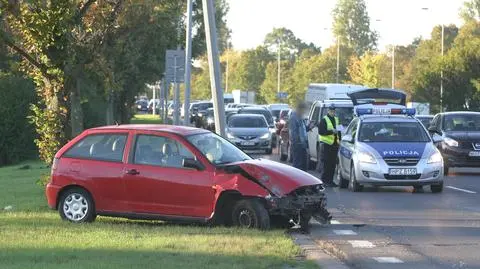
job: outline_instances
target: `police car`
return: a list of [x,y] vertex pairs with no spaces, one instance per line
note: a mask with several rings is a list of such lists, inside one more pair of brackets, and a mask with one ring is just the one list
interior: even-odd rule
[[416,109],[407,109],[405,105],[406,95],[401,91],[386,89],[368,89],[349,94],[355,107],[356,116],[347,129],[341,140],[339,152],[339,161],[337,173],[340,187],[344,188],[348,187],[355,192],[362,191],[364,185],[385,186],[412,186],[418,189],[428,185],[434,193],[443,192],[443,157],[434,144],[438,138],[437,136],[431,137],[419,120],[414,117]]

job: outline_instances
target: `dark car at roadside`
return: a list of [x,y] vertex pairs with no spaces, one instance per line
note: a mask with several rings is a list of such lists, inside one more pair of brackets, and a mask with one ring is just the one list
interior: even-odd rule
[[444,168],[445,174],[448,174],[449,168],[456,167],[480,167],[480,112],[446,112],[437,114],[432,121],[430,126],[428,129],[431,135],[438,135],[442,137],[442,141],[436,144],[442,154],[444,161]]

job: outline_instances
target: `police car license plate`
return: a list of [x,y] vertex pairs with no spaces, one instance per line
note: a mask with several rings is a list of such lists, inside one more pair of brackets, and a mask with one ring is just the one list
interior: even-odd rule
[[255,142],[245,141],[246,142],[241,142],[241,145],[244,146],[254,146],[255,144]]
[[480,157],[480,151],[470,151],[469,154],[470,157]]
[[415,175],[417,174],[417,170],[414,168],[396,168],[392,169],[389,169],[389,175],[394,175],[392,176],[401,175]]
[[378,115],[387,114],[391,114],[391,109],[389,108],[376,108],[378,109],[374,109],[372,112],[372,114],[380,114]]

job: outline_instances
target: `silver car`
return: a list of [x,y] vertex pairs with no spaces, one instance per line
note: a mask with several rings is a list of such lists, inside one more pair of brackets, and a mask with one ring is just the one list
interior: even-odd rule
[[239,148],[245,150],[264,150],[268,154],[272,154],[272,136],[267,121],[263,115],[255,114],[238,114],[230,116],[227,128],[227,136],[229,140]]
[[339,159],[337,174],[341,187],[345,188],[348,186],[351,190],[356,192],[361,191],[364,185],[385,186],[414,186],[417,190],[426,185],[430,186],[432,193],[443,192],[443,159],[441,154],[435,146],[433,140],[419,120],[407,115],[369,115],[355,118],[351,123],[341,141],[338,155]]

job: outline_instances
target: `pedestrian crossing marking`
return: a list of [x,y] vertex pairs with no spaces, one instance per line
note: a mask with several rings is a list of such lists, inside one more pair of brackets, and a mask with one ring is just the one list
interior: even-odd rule
[[333,232],[337,235],[357,235],[357,233],[351,230],[333,230]]
[[374,257],[373,259],[377,261],[379,263],[397,263],[395,264],[403,263],[403,261],[395,257]]

